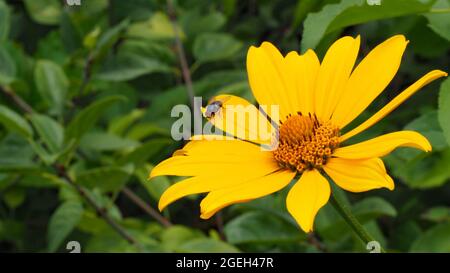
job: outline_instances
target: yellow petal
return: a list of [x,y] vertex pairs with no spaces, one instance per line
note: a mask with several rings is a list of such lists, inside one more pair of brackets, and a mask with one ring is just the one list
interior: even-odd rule
[[294,111],[299,111],[305,114],[314,113],[314,90],[317,74],[320,67],[320,63],[318,58],[314,51],[308,50],[305,54],[301,55],[294,51],[288,53],[285,58],[286,72],[286,78],[288,83],[288,88],[292,88],[289,92],[292,101],[295,102],[295,107]]
[[419,149],[428,152],[432,149],[431,145],[427,139],[419,133],[412,131],[401,131],[383,135],[369,140],[345,147],[339,148],[333,153],[333,156],[342,158],[353,159],[360,159],[378,157],[382,157],[388,154],[398,147],[410,147]]
[[[217,96],[211,99],[210,102],[219,101],[223,104],[219,111],[214,114],[209,120],[214,126],[227,133],[240,139],[248,140],[256,143],[265,144],[270,144],[272,138],[272,134],[275,134],[275,129],[265,116],[255,106],[244,99],[233,95],[228,95],[226,94]],[[203,115],[207,109],[202,108]]]
[[287,196],[286,203],[288,211],[295,219],[302,229],[306,232],[311,232],[313,229],[313,225],[315,217],[320,208],[322,208],[328,201],[330,194],[330,186],[328,182],[317,170],[313,169],[314,170],[304,172],[298,182],[292,187]]
[[[268,106],[273,105],[278,105],[280,110],[280,119],[282,120],[290,113],[294,113],[298,110],[289,91],[285,77],[286,73],[283,57],[279,51],[269,42],[265,42],[259,47],[250,46],[247,56],[247,69],[250,86],[254,96],[260,105]],[[273,118],[272,119],[278,122],[278,121]]]
[[[189,140],[193,141],[204,140],[213,141],[211,140],[216,140],[220,141],[225,140],[236,140],[236,138],[235,137],[221,134],[204,134],[200,135],[193,135]],[[189,142],[192,143],[194,142]]]
[[250,180],[270,174],[273,170],[262,169],[258,168],[259,172],[234,173],[234,170],[230,170],[228,174],[210,176],[204,175],[188,178],[176,183],[168,188],[161,196],[159,202],[159,210],[161,211],[170,204],[183,197],[188,195],[201,193],[228,188],[242,184]]
[[325,172],[329,175],[338,186],[350,192],[362,192],[374,189],[382,188],[384,187],[393,190],[394,188],[394,184],[392,178],[388,175],[381,159],[375,158],[360,160],[337,158],[330,158],[324,167]]
[[187,152],[188,155],[210,155],[208,156],[217,155],[234,155],[238,157],[254,157],[264,156],[268,158],[272,158],[272,154],[261,149],[261,146],[250,143],[249,142],[231,138],[226,138],[223,140],[215,140],[214,136],[206,135],[194,135],[192,141],[188,142],[182,149]]
[[246,142],[238,140],[208,141],[206,140],[190,141],[183,149],[184,152],[177,152],[177,155],[165,160],[154,167],[150,175],[150,178],[163,175],[188,176],[209,175],[210,176],[228,174],[232,169],[235,174],[246,173],[260,172],[260,170],[276,170],[280,168],[273,159],[272,153],[261,150],[259,146]]
[[201,218],[208,219],[218,211],[223,208],[232,204],[238,203],[262,197],[280,190],[289,184],[292,179],[294,178],[296,173],[289,170],[281,170],[265,176],[251,180],[238,186],[210,192],[203,200],[201,203]]
[[387,115],[395,109],[407,99],[421,88],[436,79],[442,77],[447,76],[447,73],[439,70],[433,70],[424,76],[406,89],[392,100],[376,113],[371,117],[360,125],[340,137],[340,141],[342,142],[354,136],[367,129],[376,123]]
[[388,85],[397,72],[400,66],[402,57],[408,42],[403,35],[397,35],[388,39],[373,49],[360,63],[355,69],[351,75],[348,81],[344,91],[334,112],[332,119],[334,123],[342,128],[356,118]]
[[325,121],[329,119],[334,110],[348,80],[356,60],[358,54],[360,42],[360,37],[355,38],[347,36],[336,41],[328,50],[323,60],[318,73],[315,91],[315,113],[321,120]]

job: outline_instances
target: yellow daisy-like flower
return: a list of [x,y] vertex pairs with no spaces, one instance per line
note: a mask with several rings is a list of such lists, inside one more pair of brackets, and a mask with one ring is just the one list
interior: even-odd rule
[[[190,177],[173,185],[164,192],[159,201],[160,211],[176,200],[187,195],[199,193],[208,193],[201,203],[201,218],[207,219],[226,206],[259,198],[280,190],[288,185],[298,174],[299,178],[289,191],[286,201],[287,209],[306,233],[312,231],[315,217],[320,208],[328,202],[331,192],[329,183],[323,175],[324,172],[342,189],[352,192],[361,192],[381,188],[394,189],[394,184],[380,158],[400,146],[417,148],[427,152],[432,150],[427,139],[417,132],[403,131],[386,134],[357,144],[345,146],[345,141],[370,127],[387,115],[418,90],[432,81],[448,74],[438,70],[431,71],[406,89],[367,120],[343,135],[340,131],[361,114],[378,95],[387,87],[399,68],[404,51],[408,42],[402,34],[390,38],[376,47],[354,68],[360,45],[360,37],[344,37],[338,40],[330,47],[321,63],[313,50],[309,50],[303,55],[291,51],[285,57],[270,42],[265,42],[259,47],[250,47],[247,57],[247,68],[249,81],[253,94],[260,105],[279,105],[280,121],[276,124],[279,140],[277,149],[270,151],[263,151],[257,141],[248,139],[236,140],[212,140],[204,139],[191,141],[181,150],[175,152],[174,156],[162,162],[152,170],[150,177],[165,175],[185,176]],[[222,106],[240,105],[249,106],[249,102],[241,98],[229,95],[221,95],[215,100],[227,97]],[[216,126],[232,135],[237,135],[220,126],[223,115],[209,120]],[[255,114],[265,117],[256,107],[251,106]]]

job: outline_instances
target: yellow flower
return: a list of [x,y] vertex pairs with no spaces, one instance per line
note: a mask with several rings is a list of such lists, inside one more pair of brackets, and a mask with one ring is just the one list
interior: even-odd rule
[[[345,141],[372,126],[387,115],[418,90],[432,81],[448,74],[438,70],[431,71],[406,89],[367,120],[342,135],[342,130],[368,107],[371,102],[387,87],[399,68],[404,51],[408,42],[402,34],[390,38],[376,47],[354,68],[360,45],[360,37],[343,37],[336,41],[328,50],[321,64],[314,51],[309,50],[303,55],[291,51],[285,57],[270,42],[265,42],[259,47],[250,47],[247,57],[247,69],[250,86],[259,105],[279,105],[280,119],[277,123],[279,142],[278,148],[270,152],[262,150],[258,143],[264,142],[252,139],[234,140],[208,140],[207,135],[203,139],[190,141],[183,149],[175,152],[174,156],[162,162],[152,170],[150,177],[165,175],[185,176],[190,177],[173,185],[164,192],[159,201],[160,211],[176,200],[190,194],[208,193],[201,203],[201,218],[207,219],[226,206],[259,198],[280,190],[289,184],[296,176],[300,177],[291,188],[286,199],[287,209],[306,233],[312,231],[316,213],[328,202],[331,192],[329,183],[323,175],[325,173],[342,189],[352,192],[361,192],[381,188],[394,189],[394,184],[380,158],[400,146],[417,148],[427,152],[432,150],[427,139],[417,132],[401,131],[387,134],[352,145],[345,146]],[[224,99],[223,109],[232,105],[251,105],[247,100],[230,95],[221,95],[214,99]],[[222,116],[210,119],[212,123],[232,135],[237,135],[220,124],[226,118]],[[262,115],[255,106],[250,107],[258,115]]]

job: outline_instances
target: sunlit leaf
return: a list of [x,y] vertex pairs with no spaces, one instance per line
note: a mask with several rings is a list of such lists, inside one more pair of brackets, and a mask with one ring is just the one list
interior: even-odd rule
[[0,69],[0,85],[7,85],[14,81],[15,80],[16,72],[16,65],[10,54],[3,46],[4,45],[0,45],[0,64],[1,62]]
[[199,62],[205,62],[216,61],[226,59],[235,56],[238,51],[242,48],[242,43],[229,34],[211,33],[206,33],[198,36],[194,42],[193,51],[194,55]]
[[73,201],[69,201],[59,206],[57,210],[52,214],[49,224],[47,236],[48,240],[48,251],[52,252],[56,251],[63,242],[76,226],[81,218],[83,211],[82,204]]
[[32,114],[30,117],[30,121],[31,121],[38,134],[42,140],[53,153],[56,153],[61,151],[64,139],[64,128],[57,122],[51,118],[45,115],[39,114]]
[[[304,238],[304,233],[299,232],[299,230],[289,223],[279,218],[272,215],[269,215],[263,212],[249,212],[239,216],[227,223],[225,227],[225,233],[230,243],[237,244],[260,243],[270,243],[295,242]],[[270,225],[271,229],[266,229],[266,227]]]
[[25,137],[30,137],[34,134],[31,127],[25,119],[20,115],[5,106],[1,105],[0,106],[0,123],[4,125],[7,129],[18,133]]
[[61,114],[63,110],[67,93],[68,92],[69,82],[62,68],[57,64],[47,60],[41,60],[37,62],[34,73],[34,77],[37,89],[41,95],[46,101],[50,107],[52,112],[53,111],[58,114]]
[[8,6],[2,1],[0,1],[0,41],[4,41],[7,37],[9,33],[10,23],[10,11]]
[[[450,41],[450,16],[448,15],[448,11],[450,8],[450,1],[446,0],[437,0],[435,4],[432,7],[432,12],[425,15],[429,22],[429,27],[442,37],[449,41]],[[443,11],[445,12],[438,12]],[[447,10],[447,12],[444,11]]]
[[450,223],[445,223],[433,227],[427,231],[420,237],[415,241],[410,250],[412,252],[443,252],[448,253],[450,250]]
[[100,189],[103,192],[114,192],[121,189],[125,184],[128,180],[130,176],[130,171],[124,168],[112,167],[101,167],[99,168],[92,169],[78,173],[76,179],[77,183],[91,189],[96,188]]
[[25,6],[31,18],[38,23],[46,25],[54,25],[58,23],[62,12],[62,8],[61,1],[55,0],[24,0]]
[[67,141],[73,138],[79,140],[81,137],[83,135],[93,127],[104,111],[112,105],[120,101],[125,100],[120,96],[110,96],[98,100],[93,103],[78,113],[74,118],[68,125],[66,129],[66,134],[65,139]]
[[[371,21],[426,12],[429,10],[433,1],[428,1],[412,0],[394,0],[384,1],[379,5],[369,5],[369,1],[363,0],[344,0],[338,3],[325,6],[320,12],[309,14],[304,23],[304,31],[301,46],[303,52],[310,48],[315,48],[325,35],[344,28],[348,26],[359,24]],[[376,0],[370,3],[376,3]]]

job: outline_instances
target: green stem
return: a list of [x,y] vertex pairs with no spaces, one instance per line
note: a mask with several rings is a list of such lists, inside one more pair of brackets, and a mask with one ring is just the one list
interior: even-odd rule
[[[367,245],[370,241],[376,241],[367,231],[363,226],[356,218],[352,213],[350,209],[343,201],[339,195],[332,193],[331,203],[333,206],[344,219],[347,223],[361,240]],[[381,246],[380,249],[381,253],[385,253],[385,251]]]
[[450,13],[450,8],[447,8],[443,9],[432,9],[428,12],[431,13]]

